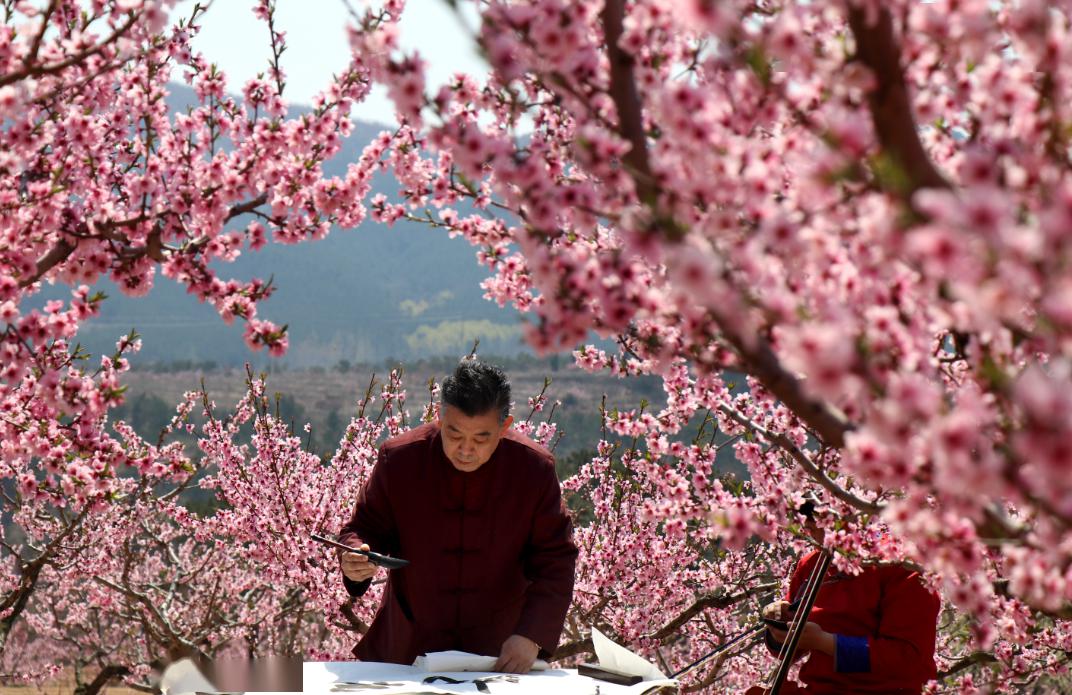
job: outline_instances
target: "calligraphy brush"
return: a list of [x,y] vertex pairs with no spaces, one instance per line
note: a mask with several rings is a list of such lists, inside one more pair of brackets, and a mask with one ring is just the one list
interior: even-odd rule
[[408,565],[409,561],[404,559],[391,557],[374,552],[358,549],[320,535],[312,532],[309,537],[319,542],[340,549],[362,555],[367,556],[370,562],[389,570],[402,568]]

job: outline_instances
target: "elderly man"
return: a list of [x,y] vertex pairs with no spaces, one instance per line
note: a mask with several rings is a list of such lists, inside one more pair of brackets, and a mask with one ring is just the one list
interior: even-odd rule
[[[577,550],[571,539],[571,521],[563,507],[552,454],[511,428],[509,381],[501,369],[473,359],[464,360],[442,384],[440,418],[385,442],[367,484],[361,489],[352,518],[339,535],[343,543],[410,560],[408,567],[390,571],[382,603],[369,630],[352,652],[361,660],[411,663],[419,654],[454,649],[498,657],[496,671],[527,673],[538,656],[549,657],[556,648],[572,594]],[[354,597],[364,594],[377,570],[362,554],[342,553],[341,562],[346,588]]]

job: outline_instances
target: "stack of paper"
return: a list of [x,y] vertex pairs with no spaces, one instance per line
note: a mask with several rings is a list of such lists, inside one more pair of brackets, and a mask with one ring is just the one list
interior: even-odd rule
[[[416,657],[413,665],[423,671],[430,672],[491,672],[496,661],[497,657],[479,655],[462,651],[452,650],[448,651],[436,652]],[[539,659],[533,665],[532,670],[545,670],[549,668],[548,664],[545,660]]]

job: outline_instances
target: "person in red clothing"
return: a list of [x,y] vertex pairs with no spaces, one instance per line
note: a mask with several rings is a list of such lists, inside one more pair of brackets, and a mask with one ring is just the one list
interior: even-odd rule
[[[899,565],[869,565],[858,575],[842,574],[831,568],[821,586],[814,606],[800,638],[797,655],[808,655],[799,673],[800,685],[789,680],[782,686],[781,693],[806,693],[810,695],[824,695],[836,693],[920,693],[926,683],[936,677],[934,657],[940,600],[924,584],[918,572]],[[788,620],[793,616],[789,606],[802,592],[819,557],[819,551],[813,551],[800,560],[791,578],[787,600],[768,605],[764,610],[764,617]],[[766,645],[775,655],[786,636],[786,632],[769,626]],[[809,517],[807,527],[817,541],[822,542],[822,530]],[[763,693],[763,688],[753,687],[748,694]]]
[[[497,657],[496,671],[526,673],[539,655],[548,658],[557,646],[572,595],[577,548],[572,541],[572,523],[563,506],[553,458],[548,451],[511,428],[509,382],[500,368],[471,359],[463,361],[442,384],[440,418],[386,441],[368,481],[361,490],[351,518],[338,537],[345,544],[407,559],[409,566],[389,572],[382,603],[371,626],[352,652],[364,661],[411,663],[420,654],[453,649]],[[345,588],[354,598],[364,594],[377,570],[364,555],[346,552],[340,556]]]

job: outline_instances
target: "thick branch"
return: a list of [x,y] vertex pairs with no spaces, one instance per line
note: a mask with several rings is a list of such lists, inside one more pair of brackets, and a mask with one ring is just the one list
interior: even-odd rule
[[594,654],[594,647],[591,638],[586,638],[562,644],[556,649],[549,662],[559,661],[574,656],[581,654]]
[[18,282],[21,289],[29,286],[41,279],[49,270],[66,260],[73,252],[77,245],[71,243],[62,237],[57,244],[36,262],[36,268],[34,274]]
[[353,608],[353,601],[351,600],[340,605],[340,611],[349,622],[353,630],[361,634],[365,634],[370,626],[357,616]]
[[[802,380],[785,368],[767,342],[759,335],[747,341],[728,331],[723,336],[730,342],[741,359],[747,372],[759,380],[762,385],[809,427],[828,446],[839,449],[845,446],[845,435],[855,427],[840,413],[827,403],[815,399],[805,393]],[[715,317],[721,326],[733,325],[722,317]]]
[[251,212],[262,205],[266,203],[268,198],[267,193],[261,193],[259,196],[246,202],[234,205],[230,208],[226,217],[226,221],[229,221],[240,215]]
[[887,8],[879,10],[876,23],[869,23],[870,5],[849,3],[848,20],[855,38],[856,50],[855,58],[871,70],[876,80],[876,87],[868,96],[870,111],[877,137],[883,153],[896,168],[899,175],[891,191],[908,202],[916,191],[922,188],[949,188],[950,184],[934,166],[923,147],[919,137],[901,64],[901,50],[895,35],[892,15]]
[[940,681],[950,676],[977,665],[994,663],[998,661],[993,654],[981,651],[976,651],[954,663],[947,669],[937,674],[937,680]]
[[682,626],[707,609],[723,609],[756,595],[766,593],[777,589],[779,585],[776,581],[768,583],[759,584],[739,593],[733,594],[725,594],[711,593],[700,597],[680,614],[667,623],[661,628],[648,636],[653,639],[664,640],[674,635]]
[[34,38],[30,48],[24,61],[24,65],[29,65],[36,61],[39,54],[39,50],[49,26],[50,20],[56,9],[58,4],[58,0],[50,0],[48,7],[46,8],[41,17],[40,27]]
[[127,676],[130,672],[129,667],[112,664],[105,667],[100,671],[91,683],[78,686],[74,691],[74,695],[98,695],[109,682],[118,677]]
[[805,472],[836,498],[863,512],[870,514],[876,514],[883,509],[884,505],[862,499],[841,487],[819,470],[806,454],[784,434],[772,432],[755,423],[742,414],[726,405],[721,405],[720,410],[746,428],[762,436],[791,455]]
[[0,609],[8,612],[0,622],[0,654],[2,654],[6,645],[8,637],[15,623],[19,619],[35,589],[43,563],[33,563],[23,568],[18,587],[5,600]]
[[624,12],[624,0],[606,0],[602,13],[602,21],[610,72],[610,95],[616,106],[619,134],[631,144],[631,148],[624,158],[624,162],[635,181],[638,198],[644,203],[650,206],[654,204],[656,196],[654,182],[649,161],[640,100],[633,75],[633,58],[618,45],[623,32]]

